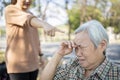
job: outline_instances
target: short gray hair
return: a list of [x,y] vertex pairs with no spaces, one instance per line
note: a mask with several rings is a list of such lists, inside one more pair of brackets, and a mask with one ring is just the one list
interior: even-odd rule
[[105,40],[107,42],[107,46],[108,46],[109,40],[108,35],[104,27],[103,26],[99,21],[95,20],[90,20],[92,21],[89,21],[81,25],[76,29],[75,34],[76,34],[82,31],[87,31],[90,38],[95,47],[97,48],[99,44],[100,44],[102,40]]

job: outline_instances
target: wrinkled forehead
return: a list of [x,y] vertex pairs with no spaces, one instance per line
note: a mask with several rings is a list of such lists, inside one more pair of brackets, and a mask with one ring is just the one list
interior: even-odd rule
[[81,31],[83,32],[80,32],[76,34],[75,33],[75,38],[73,40],[74,43],[78,45],[81,44],[88,44],[90,41],[91,43],[91,41],[87,32],[85,31]]

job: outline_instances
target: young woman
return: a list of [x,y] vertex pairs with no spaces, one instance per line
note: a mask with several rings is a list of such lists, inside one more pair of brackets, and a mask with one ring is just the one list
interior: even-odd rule
[[37,28],[43,28],[49,36],[55,36],[55,31],[62,32],[56,28],[38,19],[32,14],[28,10],[28,9],[31,4],[32,0],[12,0],[10,5],[7,6],[5,10],[6,28],[7,40],[7,44],[6,53],[5,55],[7,67],[7,71],[9,74],[11,80],[36,80],[38,72],[39,64],[39,57],[37,56],[41,55],[40,45],[38,33]]

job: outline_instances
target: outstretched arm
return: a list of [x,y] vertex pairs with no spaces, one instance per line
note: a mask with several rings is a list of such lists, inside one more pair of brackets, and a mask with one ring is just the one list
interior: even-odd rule
[[51,36],[55,36],[55,32],[59,32],[64,33],[64,32],[60,30],[55,27],[54,27],[51,25],[43,21],[38,19],[38,18],[35,17],[31,19],[31,25],[36,28],[43,28],[47,34],[47,35]]

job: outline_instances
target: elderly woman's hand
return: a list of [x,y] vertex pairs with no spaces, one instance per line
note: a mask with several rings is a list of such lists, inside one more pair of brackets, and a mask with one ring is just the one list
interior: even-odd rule
[[57,51],[57,53],[61,55],[62,56],[69,54],[73,51],[74,46],[75,48],[75,43],[74,45],[73,41],[63,41],[60,46],[60,47]]

